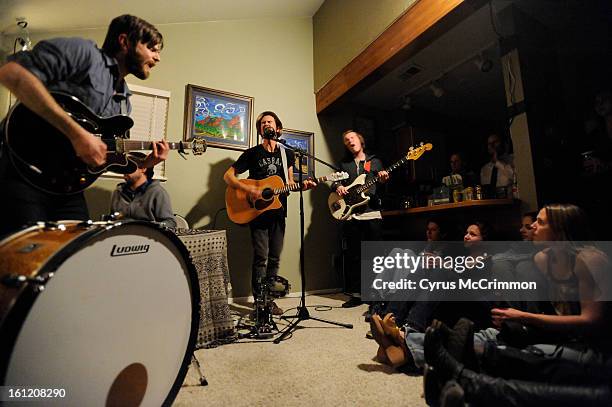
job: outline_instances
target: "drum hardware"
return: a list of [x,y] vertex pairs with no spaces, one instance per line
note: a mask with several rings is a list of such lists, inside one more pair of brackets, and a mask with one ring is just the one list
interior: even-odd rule
[[2,279],[2,283],[7,286],[17,288],[22,286],[27,283],[32,284],[33,288],[36,292],[40,292],[44,291],[46,283],[54,276],[54,272],[50,272],[43,275],[38,275],[34,277],[30,277],[22,275],[15,274],[11,274],[6,276]]
[[250,333],[238,335],[242,338],[261,339],[269,339],[273,337],[278,328],[273,318],[273,314],[272,310],[274,306],[273,300],[279,298],[286,296],[289,292],[291,287],[289,281],[283,277],[279,276],[272,276],[259,281],[257,295],[255,301],[253,314],[254,325],[250,327]]
[[41,243],[32,243],[28,244],[17,251],[19,253],[31,253],[37,249],[43,246]]
[[44,224],[44,228],[47,230],[60,230],[65,231],[66,229],[66,225],[62,223],[60,223],[53,221],[45,221]]

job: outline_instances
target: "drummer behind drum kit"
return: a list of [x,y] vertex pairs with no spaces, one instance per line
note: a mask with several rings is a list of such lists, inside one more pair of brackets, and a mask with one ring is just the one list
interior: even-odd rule
[[39,389],[34,394],[58,401],[60,405],[84,406],[89,405],[158,406],[171,404],[179,390],[188,369],[197,336],[200,297],[196,272],[185,247],[173,233],[152,223],[142,222],[88,222],[67,221],[54,223],[39,223],[0,240],[0,384],[7,389]]

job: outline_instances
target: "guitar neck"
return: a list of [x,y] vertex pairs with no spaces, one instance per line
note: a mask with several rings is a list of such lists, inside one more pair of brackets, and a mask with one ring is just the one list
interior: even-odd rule
[[[359,187],[357,188],[357,192],[360,193],[367,190],[380,180],[380,176],[376,175],[376,176],[372,178]],[[387,172],[390,173],[396,169],[407,163],[409,160],[405,157],[404,157],[389,167],[382,170]]]
[[[122,139],[116,139],[115,142],[115,150],[122,150],[123,152],[127,152],[137,150],[152,150],[153,142],[149,141],[126,140]],[[170,150],[191,149],[191,142],[179,141],[181,142],[168,142]]]
[[[294,183],[292,184],[288,184],[281,188],[274,189],[273,191],[275,195],[291,192],[297,191],[302,188],[300,183]],[[324,177],[320,177],[315,179],[316,183],[322,183],[327,181],[329,177],[325,176]]]

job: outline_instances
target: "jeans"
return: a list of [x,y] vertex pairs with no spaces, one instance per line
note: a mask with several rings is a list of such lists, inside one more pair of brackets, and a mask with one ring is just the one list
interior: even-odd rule
[[268,212],[261,215],[249,224],[251,233],[251,239],[254,252],[253,256],[252,271],[252,287],[254,297],[258,298],[260,293],[260,286],[262,281],[267,277],[273,277],[278,275],[281,254],[283,246],[285,230],[285,218],[281,214],[274,212],[270,213]]
[[4,197],[0,202],[0,212],[3,216],[0,226],[0,236],[17,231],[26,224],[38,221],[77,220],[89,220],[89,214],[83,192],[70,195],[52,195],[39,190],[18,177],[21,177],[13,171],[8,171],[0,181],[0,189]]
[[344,255],[344,292],[360,297],[361,289],[361,241],[376,241],[380,240],[382,232],[382,220],[378,219],[366,220],[357,220],[353,219],[348,221],[343,224],[342,233],[346,243],[346,249]]

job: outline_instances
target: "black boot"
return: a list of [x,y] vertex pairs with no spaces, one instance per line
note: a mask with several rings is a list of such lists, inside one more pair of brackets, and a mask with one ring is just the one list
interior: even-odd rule
[[510,347],[486,346],[485,351],[481,359],[482,370],[494,377],[508,378],[529,381],[541,381],[544,376],[549,383],[561,384],[578,385],[582,384],[591,385],[607,384],[612,382],[612,370],[601,363],[582,363],[566,360],[548,358],[534,352],[530,352],[529,348],[525,350]]
[[538,382],[531,382],[496,378],[483,374],[479,374],[465,368],[457,381],[463,389],[465,394],[465,401],[476,406],[517,407],[569,407],[582,406],[597,407],[610,406],[612,402],[612,394],[609,386],[586,386],[554,385]]

